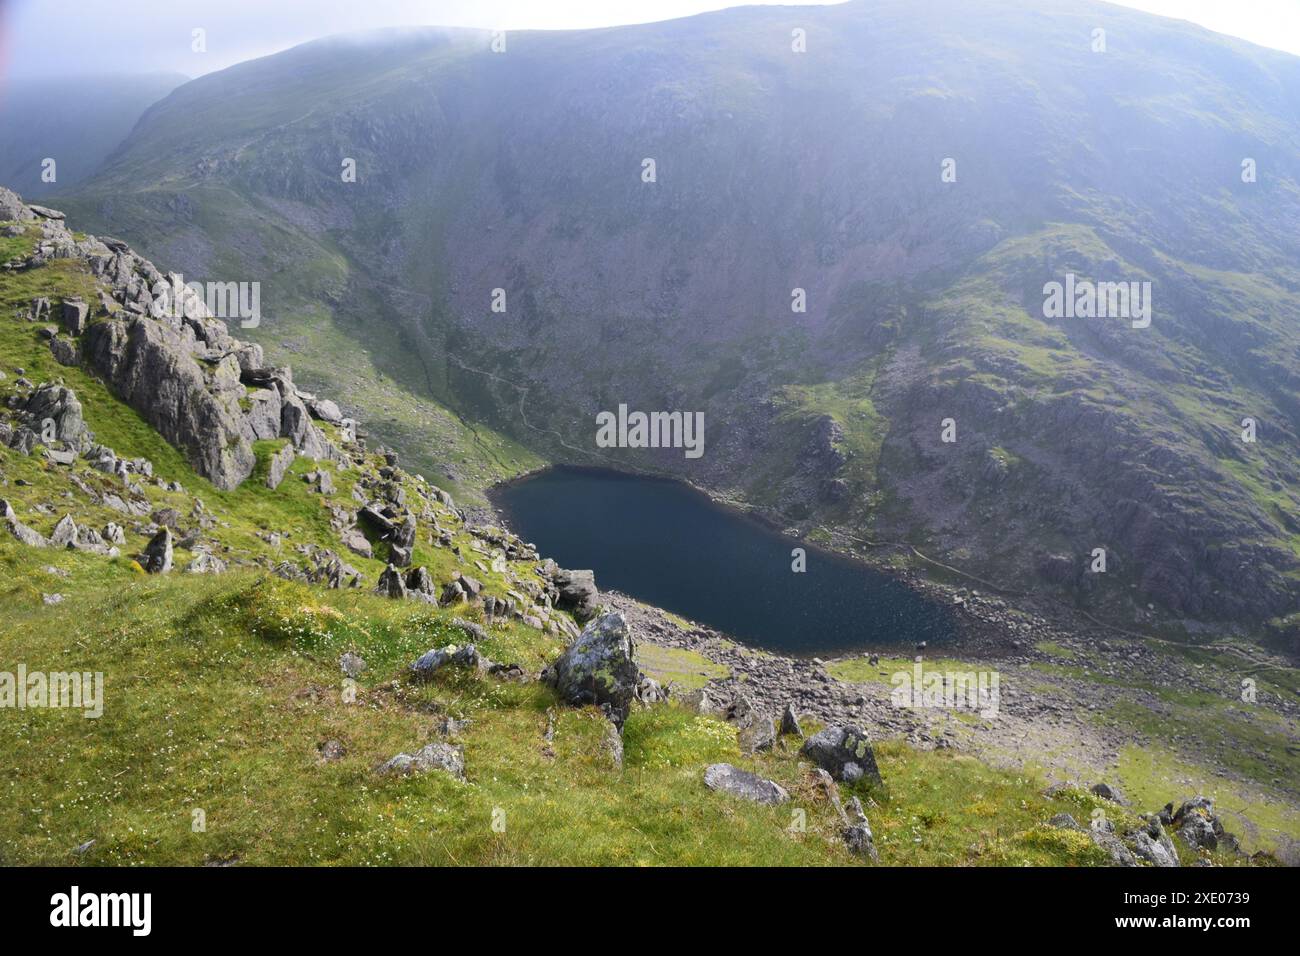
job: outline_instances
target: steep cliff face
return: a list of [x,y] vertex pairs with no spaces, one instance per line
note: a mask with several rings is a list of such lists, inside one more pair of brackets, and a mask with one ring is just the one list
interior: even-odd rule
[[[1148,601],[1178,615],[1256,619],[1295,611],[1300,600],[1300,372],[1300,64],[1293,58],[1108,5],[1047,3],[1033,16],[1018,3],[890,2],[808,9],[740,9],[675,22],[580,33],[510,34],[505,53],[491,53],[486,35],[440,30],[321,41],[191,82],[152,108],[75,208],[195,275],[264,280],[272,318],[258,338],[275,340],[274,313],[322,299],[378,336],[400,336],[419,361],[419,386],[554,458],[670,471],[757,504],[792,524],[916,542],[1023,589],[1054,588],[1096,607],[1142,614]],[[705,412],[706,454],[596,447],[595,415],[619,406]],[[1128,316],[1057,318],[1044,309],[1044,286],[1071,276],[1094,282],[1150,283],[1151,325],[1135,328]],[[1108,552],[1106,577],[1088,571],[1095,548]],[[954,420],[956,441],[942,441],[944,420]]]
[[[300,453],[316,458],[338,458],[340,453],[313,424],[288,371],[263,368],[262,348],[233,339],[224,322],[213,317],[202,296],[175,275],[166,276],[119,240],[77,236],[66,227],[63,213],[40,206],[27,207],[15,193],[0,187],[0,218],[34,223],[40,234],[30,255],[10,259],[3,267],[12,273],[38,268],[53,260],[82,260],[93,277],[93,305],[83,298],[55,304],[63,324],[52,338],[55,354],[65,366],[85,363],[102,377],[113,392],[143,416],[171,444],[184,452],[193,468],[222,491],[235,489],[252,473],[256,461],[251,444],[258,439],[288,438]],[[247,386],[271,383],[276,387],[274,422],[266,423],[266,403],[254,400]],[[29,303],[28,318],[34,322],[50,316],[52,304],[40,296]]]

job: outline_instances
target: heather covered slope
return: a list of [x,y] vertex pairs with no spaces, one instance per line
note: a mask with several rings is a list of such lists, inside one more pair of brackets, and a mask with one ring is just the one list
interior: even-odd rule
[[[516,446],[484,448],[464,427],[481,422],[546,458],[674,472],[842,546],[856,538],[902,541],[1018,590],[1045,591],[1124,621],[1149,622],[1153,615],[1258,623],[1300,611],[1300,377],[1300,61],[1178,23],[1103,4],[864,0],[827,8],[741,8],[673,22],[586,32],[509,34],[505,53],[491,53],[486,34],[430,30],[322,40],[187,83],[149,111],[107,169],[69,203],[95,228],[111,229],[189,274],[264,281],[269,321],[253,335],[311,383],[351,392],[378,432],[422,461],[421,433],[462,435],[466,490],[527,467],[529,454]],[[626,401],[632,408],[704,410],[709,429],[705,456],[596,449],[594,415]],[[1143,330],[1122,319],[1044,318],[1042,287],[1072,272],[1087,280],[1151,282],[1154,321]],[[396,404],[350,374],[359,360],[391,375]],[[1096,547],[1108,549],[1108,576],[1084,573]],[[958,421],[957,443],[939,443],[941,420]],[[1239,440],[1245,417],[1257,420],[1257,443]],[[791,52],[792,29],[806,30],[807,53]],[[794,288],[807,291],[807,313],[790,311]],[[341,181],[342,159],[357,160],[357,182]],[[643,159],[656,160],[656,183],[642,182]],[[506,290],[506,313],[490,310],[495,288]],[[1095,28],[1106,30],[1106,52],[1093,52]],[[1242,182],[1245,158],[1255,160],[1256,182]],[[955,159],[956,181],[942,180],[944,160]]]

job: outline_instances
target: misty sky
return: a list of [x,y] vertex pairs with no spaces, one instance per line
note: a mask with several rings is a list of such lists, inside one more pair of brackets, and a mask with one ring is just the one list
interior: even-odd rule
[[[402,25],[438,25],[512,29],[551,29],[582,28],[667,19],[738,4],[724,0],[110,0],[0,0],[0,69],[11,78],[42,75],[164,71],[196,76],[328,34]],[[1192,21],[1213,30],[1300,55],[1300,0],[1124,0],[1123,5]],[[207,30],[207,53],[197,54],[189,46],[193,27]],[[780,0],[787,4],[807,4],[811,0]]]

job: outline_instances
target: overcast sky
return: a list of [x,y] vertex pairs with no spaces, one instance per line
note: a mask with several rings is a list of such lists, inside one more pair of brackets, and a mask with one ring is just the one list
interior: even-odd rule
[[[49,74],[168,71],[194,76],[329,34],[400,25],[437,25],[511,29],[553,29],[582,28],[667,19],[739,4],[725,0],[0,0],[0,67],[10,78]],[[1121,4],[1195,22],[1207,28],[1300,55],[1300,0],[1126,0]],[[197,54],[190,49],[191,29],[202,26],[207,32],[207,53]],[[787,4],[807,4],[811,0],[779,0]]]

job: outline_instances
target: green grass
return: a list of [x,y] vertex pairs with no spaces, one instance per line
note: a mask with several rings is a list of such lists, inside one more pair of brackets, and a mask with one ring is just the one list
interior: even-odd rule
[[1073,650],[1057,643],[1048,641],[1040,641],[1034,645],[1037,650],[1052,657],[1069,660],[1075,659],[1078,655]]
[[665,686],[671,681],[681,693],[704,686],[709,680],[727,676],[729,670],[696,652],[684,649],[665,648],[657,645],[643,643],[637,646],[637,661],[643,672]]
[[[802,775],[793,750],[742,761],[730,726],[668,705],[633,712],[625,731],[625,768],[617,772],[602,749],[602,720],[595,711],[563,709],[545,687],[451,673],[419,687],[405,682],[405,665],[426,648],[464,639],[444,611],[354,593],[325,591],[243,573],[215,578],[143,578],[117,566],[110,585],[92,586],[50,609],[15,589],[3,596],[8,625],[0,642],[0,659],[31,669],[103,671],[106,684],[104,717],[94,721],[67,710],[13,711],[0,725],[0,744],[8,757],[0,778],[0,858],[7,864],[196,864],[221,860],[252,864],[849,864],[829,808]],[[1038,825],[1063,805],[1039,796],[1040,781],[993,770],[971,759],[921,753],[901,744],[883,744],[878,752],[888,785],[870,811],[884,863],[1100,863],[1091,848]],[[385,758],[428,742],[439,713],[472,721],[463,734],[469,781],[461,783],[436,773],[406,780],[380,779],[372,769]],[[702,768],[718,760],[748,763],[792,790],[792,805],[758,808],[705,790]],[[534,670],[559,651],[558,643],[524,627],[493,629],[483,651]],[[335,660],[343,650],[357,650],[370,664],[350,704]],[[343,741],[347,755],[332,765],[319,762],[316,748],[328,738]],[[790,829],[795,808],[807,814],[804,832]],[[555,714],[553,739],[543,740],[548,711]],[[204,811],[206,830],[193,830],[194,810]],[[93,838],[95,846],[79,857],[71,849]]]

